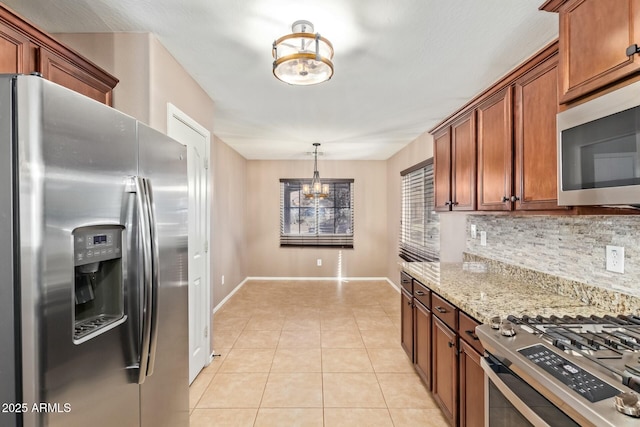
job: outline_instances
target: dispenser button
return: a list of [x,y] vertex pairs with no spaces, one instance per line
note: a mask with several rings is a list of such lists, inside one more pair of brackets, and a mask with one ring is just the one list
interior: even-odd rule
[[77,261],[82,261],[84,257],[83,258],[83,253],[77,253],[76,256]]
[[93,256],[93,252],[90,250],[88,251],[87,252],[87,257],[91,257]]

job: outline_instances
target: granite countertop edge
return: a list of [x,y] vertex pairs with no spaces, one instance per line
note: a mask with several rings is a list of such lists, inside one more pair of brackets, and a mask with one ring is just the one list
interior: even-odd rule
[[504,265],[497,261],[484,259],[474,255],[465,254],[465,261],[461,263],[417,262],[400,262],[400,269],[444,298],[464,312],[482,323],[488,323],[492,316],[508,317],[508,315],[576,316],[631,314],[640,315],[640,298],[559,278],[511,265]]

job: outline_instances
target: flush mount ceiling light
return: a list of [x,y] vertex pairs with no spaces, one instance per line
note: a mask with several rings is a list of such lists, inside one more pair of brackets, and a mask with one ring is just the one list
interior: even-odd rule
[[307,199],[316,198],[320,198],[322,199],[328,197],[329,193],[329,184],[321,184],[320,178],[317,166],[318,147],[322,144],[319,143],[314,143],[315,150],[314,153],[314,171],[312,180],[310,185],[308,184],[303,184],[302,189],[303,194]]
[[286,35],[274,41],[272,53],[274,58],[273,67],[273,73],[276,78],[291,85],[313,85],[329,80],[334,73],[332,60],[334,52],[332,44],[325,38],[314,32],[314,27],[311,22],[304,20],[297,20],[292,25],[292,34]]

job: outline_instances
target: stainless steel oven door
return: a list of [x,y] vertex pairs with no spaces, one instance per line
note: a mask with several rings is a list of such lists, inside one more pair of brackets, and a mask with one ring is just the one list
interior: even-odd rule
[[485,427],[518,427],[522,426],[549,427],[579,427],[579,425],[528,384],[510,370],[496,358],[488,354],[480,361],[485,373]]

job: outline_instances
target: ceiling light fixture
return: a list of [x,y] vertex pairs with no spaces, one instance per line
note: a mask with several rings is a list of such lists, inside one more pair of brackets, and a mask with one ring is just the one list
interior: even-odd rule
[[310,184],[303,184],[302,189],[303,194],[307,199],[315,198],[319,198],[323,199],[329,196],[329,184],[323,184],[321,183],[317,165],[318,147],[322,144],[318,143],[314,143],[315,150],[314,153],[314,171],[312,180]]
[[313,85],[329,80],[334,72],[332,60],[334,52],[332,44],[325,38],[314,32],[314,27],[312,23],[305,20],[297,20],[292,25],[292,33],[284,36],[274,41],[272,53],[274,58],[273,67],[273,73],[276,78],[291,85]]

